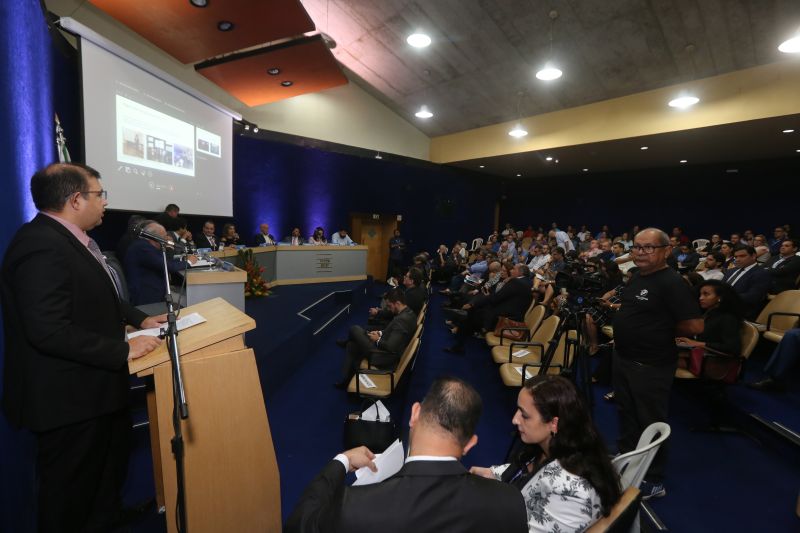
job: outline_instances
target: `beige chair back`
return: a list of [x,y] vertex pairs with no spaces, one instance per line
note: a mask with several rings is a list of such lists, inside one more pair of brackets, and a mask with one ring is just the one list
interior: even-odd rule
[[742,349],[741,356],[746,359],[751,355],[759,339],[759,332],[756,326],[748,322],[744,322],[740,332]]
[[586,533],[605,533],[613,531],[639,531],[639,529],[633,527],[637,522],[640,500],[640,490],[636,487],[628,487],[622,494],[619,501],[611,508],[608,516],[602,518],[586,530]]
[[[774,299],[770,300],[761,312],[756,320],[756,323],[766,325],[771,313],[779,312],[800,313],[800,290],[787,290],[776,295]],[[797,326],[799,318],[791,316],[777,316],[772,319],[770,326],[770,331],[778,332],[782,333]]]
[[547,308],[543,305],[533,304],[526,313],[524,319],[524,321],[529,330],[532,335],[539,328]]
[[553,315],[543,321],[539,327],[532,336],[531,342],[538,342],[544,344],[546,351],[547,344],[552,338],[560,322],[560,317]]

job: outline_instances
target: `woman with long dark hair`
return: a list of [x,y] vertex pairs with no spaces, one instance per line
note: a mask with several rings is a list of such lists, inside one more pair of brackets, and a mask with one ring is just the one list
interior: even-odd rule
[[741,337],[740,332],[744,314],[744,306],[739,296],[731,286],[720,280],[709,279],[702,282],[696,286],[699,304],[704,313],[704,332],[691,339],[682,336],[676,339],[679,344],[690,347],[705,347],[728,354],[737,355],[741,354]]
[[620,496],[619,476],[611,463],[604,445],[572,383],[563,377],[551,375],[538,375],[526,381],[518,396],[517,410],[512,420],[525,447],[518,453],[514,453],[509,464],[486,468],[473,466],[471,473],[513,484],[521,490],[527,507],[529,532],[582,532],[600,518],[607,515]]

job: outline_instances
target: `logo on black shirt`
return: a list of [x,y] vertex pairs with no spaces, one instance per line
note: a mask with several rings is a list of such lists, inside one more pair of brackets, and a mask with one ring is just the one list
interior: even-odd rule
[[642,289],[639,295],[636,295],[636,298],[641,301],[650,301],[647,297],[648,293],[648,289]]

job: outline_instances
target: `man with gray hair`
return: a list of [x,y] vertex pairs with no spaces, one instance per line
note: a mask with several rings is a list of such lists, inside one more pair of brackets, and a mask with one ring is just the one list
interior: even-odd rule
[[523,533],[528,531],[525,504],[520,491],[513,486],[470,474],[459,461],[478,442],[475,430],[482,411],[482,401],[475,389],[464,381],[453,377],[436,379],[421,403],[415,401],[411,410],[408,458],[399,472],[381,483],[363,486],[344,486],[346,473],[362,467],[375,469],[373,452],[362,446],[343,452],[331,460],[307,488],[286,524],[285,531],[292,533],[333,532],[434,533],[455,531],[467,533],[484,533],[488,531]]
[[[699,306],[689,287],[678,273],[667,266],[667,258],[672,251],[668,235],[658,228],[648,228],[636,234],[630,253],[638,269],[621,292],[621,306],[613,319],[615,348],[613,359],[613,385],[620,421],[619,452],[625,453],[635,449],[642,431],[654,422],[666,422],[670,393],[678,358],[678,350],[674,339],[679,336],[691,337],[702,332],[704,325]],[[666,495],[663,485],[663,472],[666,448],[663,443],[641,486],[644,499]]]
[[[163,260],[158,243],[151,240],[141,239],[131,244],[125,258],[124,267],[130,295],[130,300],[133,305],[140,305],[160,302],[164,301],[166,290],[163,267]],[[185,260],[168,259],[167,264],[170,273],[184,272],[190,265],[195,263],[198,259],[193,255],[188,255]],[[167,233],[164,227],[155,221],[150,220],[143,223],[144,230],[164,239],[168,239]]]

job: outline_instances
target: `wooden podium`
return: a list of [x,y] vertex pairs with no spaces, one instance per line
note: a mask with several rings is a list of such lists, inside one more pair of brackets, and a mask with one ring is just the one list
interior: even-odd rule
[[[181,331],[178,336],[184,385],[190,417],[181,423],[185,445],[185,492],[187,527],[191,533],[228,531],[247,532],[281,532],[281,514],[279,473],[253,350],[245,347],[244,333],[255,328],[255,321],[220,297],[181,309],[181,316],[196,312],[206,319],[205,323]],[[128,364],[130,373],[150,377],[152,386],[148,387],[147,401],[157,500],[159,506],[165,506],[168,531],[174,532],[177,485],[175,463],[171,449],[173,396],[171,365],[165,342],[155,351]]]

